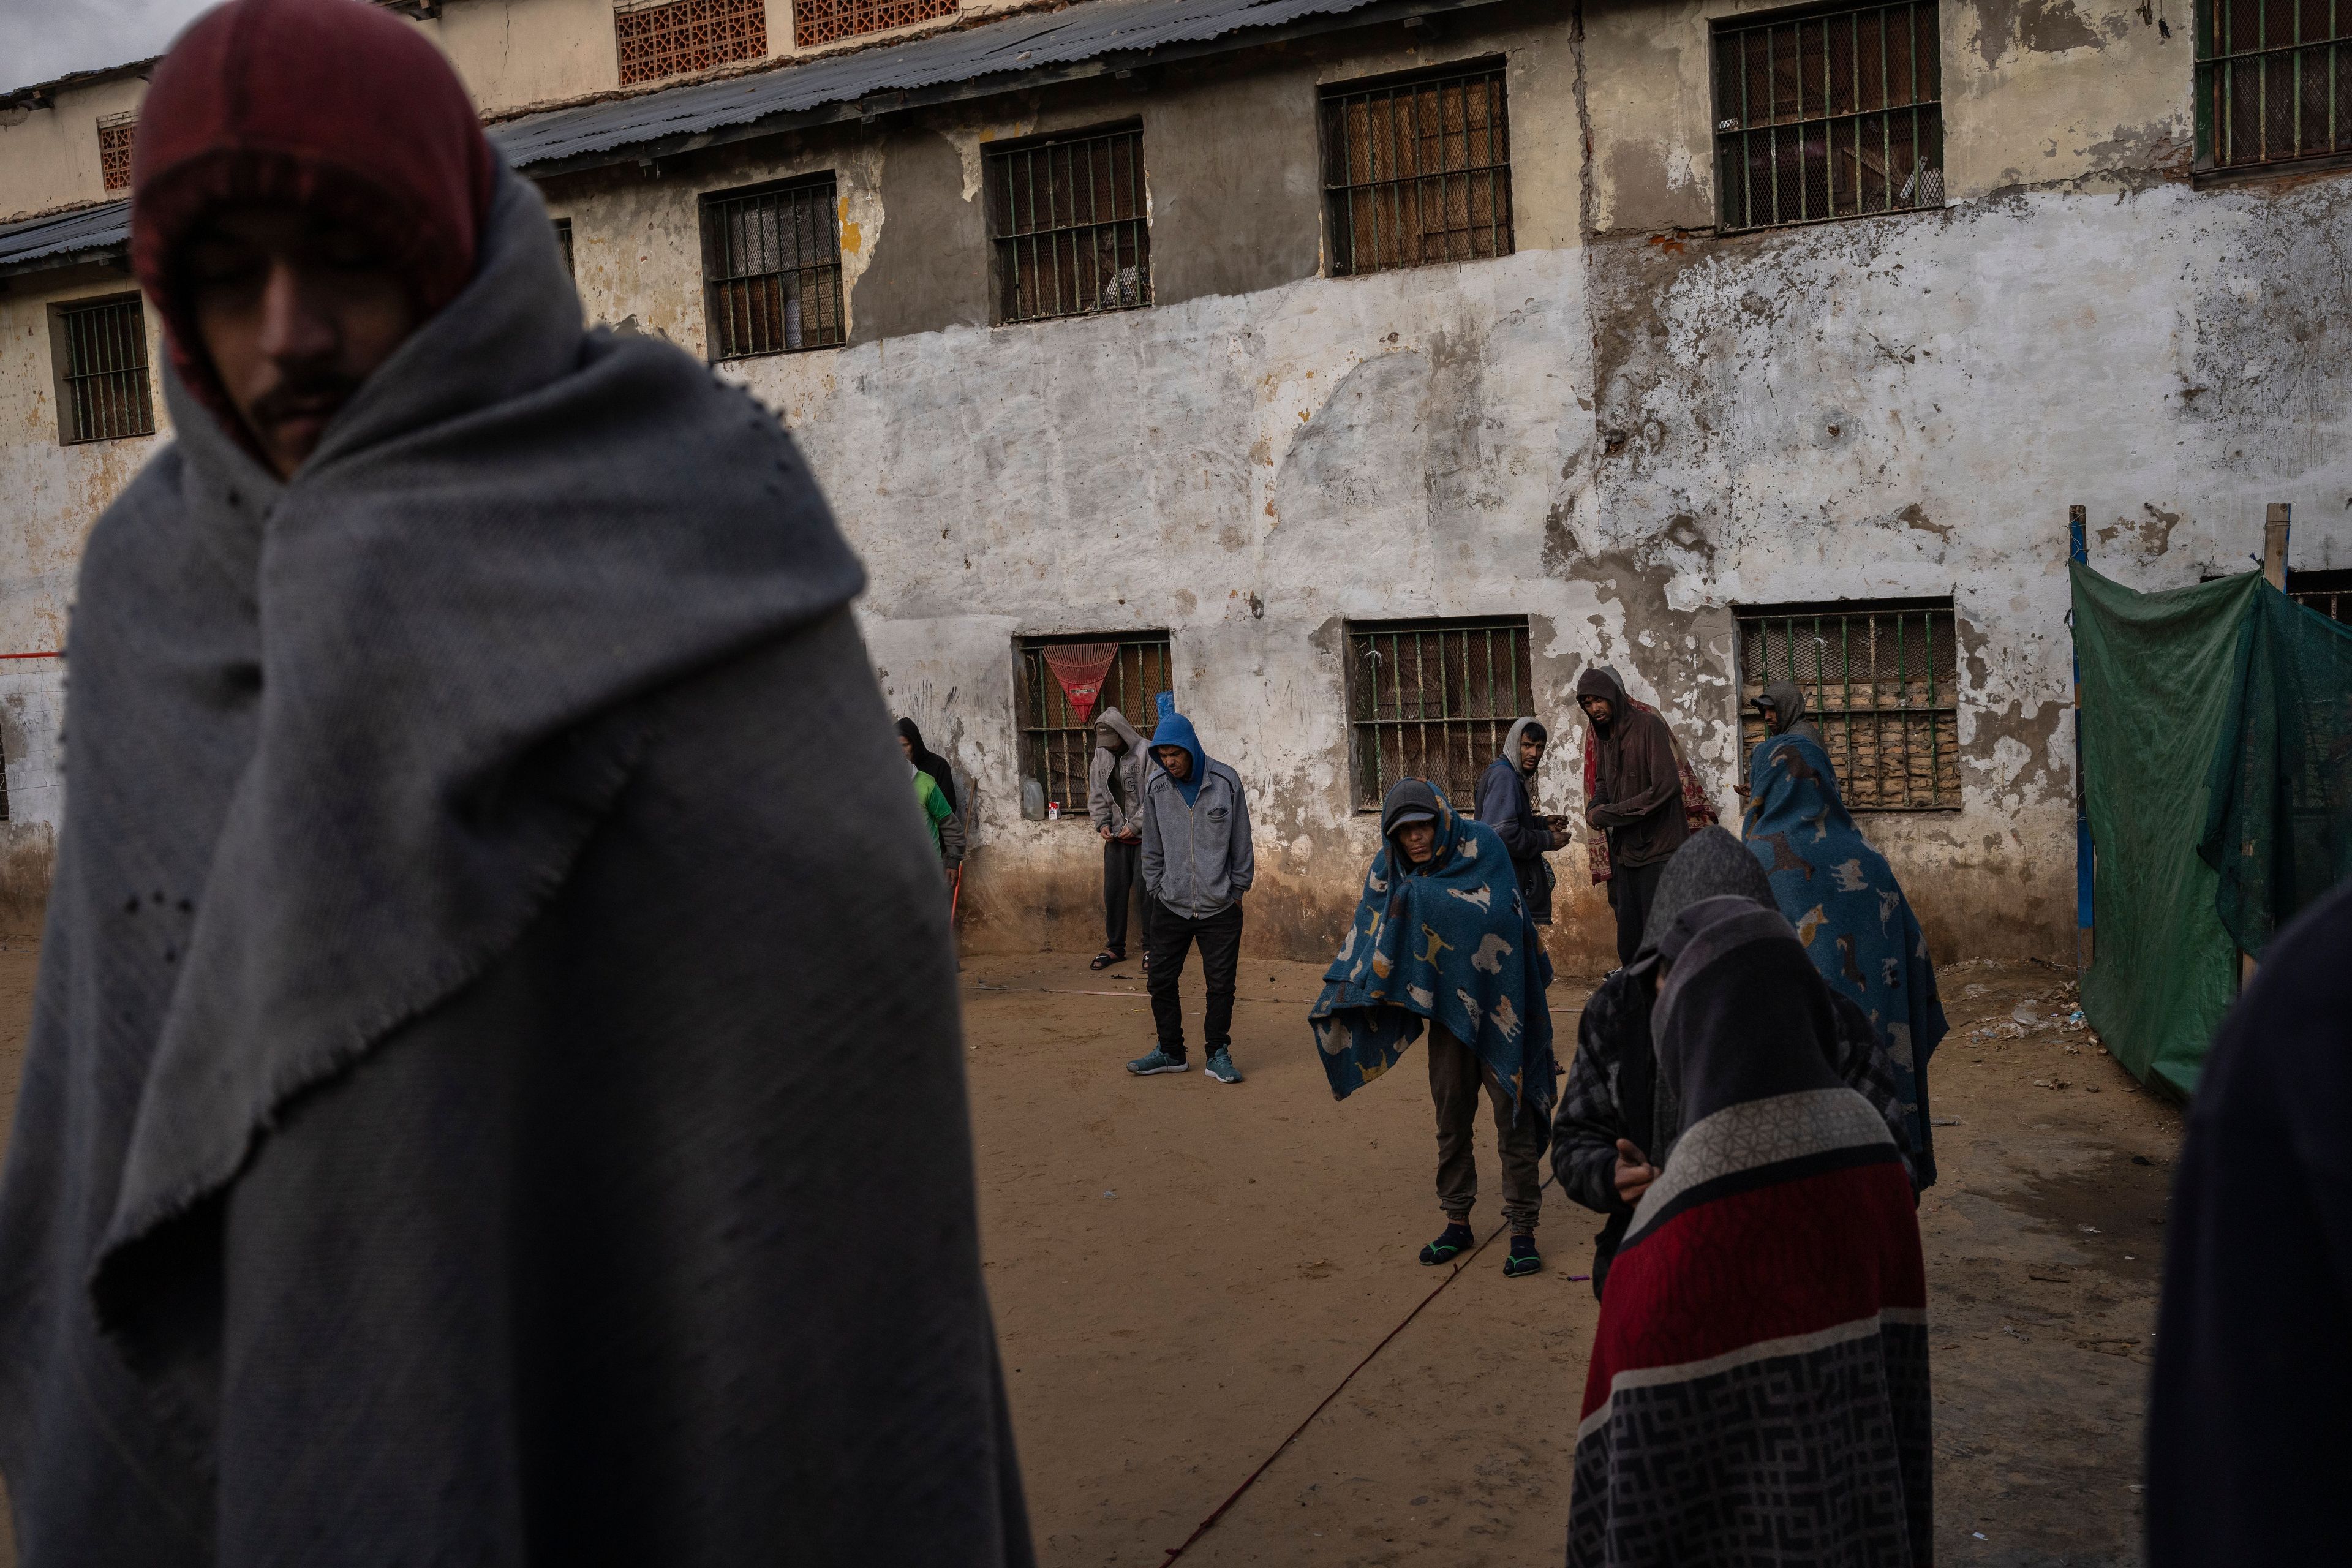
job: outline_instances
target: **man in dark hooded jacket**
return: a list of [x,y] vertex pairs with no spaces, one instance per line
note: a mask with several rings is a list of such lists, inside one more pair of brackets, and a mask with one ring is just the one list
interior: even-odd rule
[[1500,753],[1482,774],[1477,787],[1475,818],[1495,829],[1510,855],[1523,898],[1533,921],[1539,925],[1551,924],[1554,875],[1543,857],[1569,842],[1566,818],[1539,816],[1534,809],[1529,785],[1548,745],[1549,732],[1536,717],[1517,719],[1507,735]]
[[[1650,1016],[1660,978],[1657,949],[1664,935],[1685,909],[1708,898],[1738,897],[1777,909],[1770,880],[1746,845],[1723,828],[1709,826],[1692,837],[1671,859],[1659,883],[1642,945],[1633,963],[1608,977],[1587,1000],[1580,1017],[1578,1047],[1555,1117],[1550,1145],[1554,1170],[1565,1194],[1606,1218],[1596,1242],[1591,1281],[1597,1298],[1637,1202],[1663,1168],[1681,1111],[1656,1076]],[[1868,1018],[1852,1000],[1832,991],[1836,1050],[1830,1066],[1882,1114],[1916,1187],[1893,1068]]]
[[174,434],[95,525],[78,582],[63,823],[19,1111],[0,1189],[0,1450],[26,1568],[559,1563],[1026,1563],[1032,1557],[982,1274],[944,886],[847,605],[863,580],[791,438],[751,399],[668,344],[585,331],[542,203],[488,148],[461,83],[425,36],[359,0],[236,0],[196,21],[153,73],[134,160],[131,260],[163,326]]
[[1612,868],[1609,893],[1616,919],[1619,965],[1630,964],[1640,944],[1658,880],[1665,864],[1688,837],[1679,771],[1671,734],[1662,716],[1634,707],[1611,670],[1597,666],[1583,672],[1577,685],[1578,700],[1589,721],[1597,761],[1594,787],[1585,813],[1589,826],[1606,832]]

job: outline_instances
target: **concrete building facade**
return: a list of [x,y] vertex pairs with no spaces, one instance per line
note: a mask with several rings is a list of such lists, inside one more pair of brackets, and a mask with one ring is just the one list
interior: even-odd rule
[[[796,432],[872,578],[858,612],[886,690],[971,782],[973,840],[963,924],[984,946],[1089,945],[1099,920],[1098,847],[1081,809],[1041,821],[1068,723],[1043,646],[1127,644],[1112,679],[1132,709],[1165,689],[1252,790],[1260,871],[1249,914],[1257,951],[1309,958],[1338,940],[1377,835],[1367,804],[1395,772],[1444,769],[1459,792],[1513,710],[1536,711],[1560,735],[1537,789],[1548,810],[1581,807],[1576,675],[1602,661],[1665,715],[1729,823],[1744,763],[1742,699],[1790,658],[1827,705],[1866,829],[1904,875],[1939,957],[2064,953],[2074,921],[2074,779],[2064,562],[2068,506],[2086,506],[2094,564],[2144,588],[2245,568],[2269,502],[2294,506],[2294,567],[2352,569],[2352,458],[2346,456],[2352,135],[2248,120],[2201,13],[2114,0],[1958,0],[1792,10],[1718,0],[1092,0],[1050,11],[939,16],[864,46],[872,89],[686,135],[661,107],[719,79],[764,92],[834,64],[789,58],[728,63],[633,97],[597,75],[617,12],[604,0],[446,0],[421,9],[569,236],[584,312],[718,360]],[[99,510],[167,435],[63,443],[55,316],[130,287],[104,242],[27,257],[0,237],[0,653],[60,647],[79,544]],[[0,701],[17,879],[29,885],[56,809],[56,666],[27,659]],[[1611,941],[1603,896],[1562,854],[1555,958],[1594,967]],[[63,153],[0,195],[1,208],[94,199]],[[986,71],[898,86],[892,62],[951,48],[987,57]],[[796,236],[789,261],[760,272],[728,248],[752,224]],[[1080,288],[1037,258],[1075,232],[1091,247]],[[1394,179],[1407,131],[1441,169]],[[0,126],[0,166],[16,168],[17,138],[52,108]],[[769,37],[793,38],[790,0],[767,0]],[[1118,40],[1067,58],[1089,17]],[[1199,35],[1152,46],[1171,14]]]

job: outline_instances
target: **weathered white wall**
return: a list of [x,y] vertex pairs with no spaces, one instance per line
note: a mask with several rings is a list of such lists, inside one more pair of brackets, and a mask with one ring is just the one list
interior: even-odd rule
[[54,108],[0,108],[0,223],[30,216],[60,208],[92,204],[126,194],[105,190],[98,142],[98,120],[139,107],[147,83],[135,76],[59,90]]

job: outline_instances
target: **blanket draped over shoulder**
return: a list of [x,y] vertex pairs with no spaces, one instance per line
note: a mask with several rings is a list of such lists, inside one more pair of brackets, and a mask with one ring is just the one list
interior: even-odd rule
[[1881,1039],[1895,1078],[1916,1174],[1923,1189],[1936,1179],[1924,1068],[1948,1027],[1924,934],[1886,859],[1871,847],[1843,805],[1830,757],[1816,741],[1799,731],[1767,740],[1752,753],[1744,837],[1770,877],[1775,899],[1827,984],[1859,1005]]
[[66,806],[18,1115],[0,1194],[0,1450],[26,1563],[191,1568],[279,1563],[1024,1563],[1031,1559],[981,1268],[946,897],[868,660],[845,608],[863,579],[792,438],[750,397],[667,343],[587,331],[540,196],[502,170],[473,279],[359,388],[289,482],[263,468],[168,374],[175,435],[99,520],[83,559],[73,629]]
[[1924,1268],[1910,1186],[1884,1121],[1828,1064],[1832,999],[1778,912],[1725,897],[1697,905],[1684,918],[1699,928],[1675,956],[1654,1016],[1659,1074],[1681,1106],[1681,1136],[1635,1210],[1607,1278],[1578,1428],[1567,1557],[1569,1568],[1802,1563],[1813,1568],[1924,1568],[1932,1562],[1931,1431]]
[[1394,1065],[1429,1021],[1438,1023],[1472,1049],[1515,1097],[1549,1119],[1555,1092],[1551,1019],[1545,1002],[1551,966],[1520,893],[1510,857],[1493,829],[1454,810],[1439,791],[1430,795],[1438,820],[1433,855],[1425,868],[1407,875],[1392,869],[1393,850],[1385,841],[1368,874],[1353,922],[1310,1015],[1310,1024],[1336,1100],[1343,1099]]

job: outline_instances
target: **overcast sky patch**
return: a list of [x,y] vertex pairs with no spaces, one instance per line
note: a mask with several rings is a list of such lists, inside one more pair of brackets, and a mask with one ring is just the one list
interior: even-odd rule
[[209,7],[215,0],[0,0],[0,70],[6,77],[0,88],[12,88],[48,80],[74,71],[110,67],[159,55],[188,22]]

